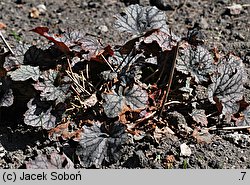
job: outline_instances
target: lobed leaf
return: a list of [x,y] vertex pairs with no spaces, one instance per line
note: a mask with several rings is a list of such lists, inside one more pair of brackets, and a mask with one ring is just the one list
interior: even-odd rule
[[104,52],[104,49],[100,42],[92,37],[85,37],[85,38],[81,40],[81,48],[86,51],[88,51],[88,52],[86,59],[89,60],[93,57],[95,57],[100,54]]
[[112,91],[108,93],[103,93],[102,95],[102,99],[103,97],[104,101],[103,105],[104,111],[107,116],[112,118],[120,115],[121,111],[122,113],[125,108],[125,97],[116,93],[113,89]]
[[10,71],[10,70],[19,66],[22,64],[23,64],[24,58],[24,56],[27,50],[29,49],[30,45],[26,44],[22,44],[18,45],[16,48],[15,47],[13,51],[15,55],[11,55],[7,57],[6,56],[6,60],[3,65],[3,67],[7,70],[5,71]]
[[150,35],[144,38],[144,42],[147,43],[157,42],[157,44],[161,47],[163,51],[170,50],[172,50],[172,47],[177,45],[177,42],[180,41],[180,38],[173,34],[166,33],[160,30],[156,30]]
[[26,162],[26,168],[29,169],[74,169],[74,163],[64,154],[58,154],[57,152],[53,152],[49,155],[47,155],[41,154],[36,157],[35,158],[34,160]]
[[161,29],[167,32],[168,32],[168,27],[166,24],[166,17],[165,13],[159,10],[155,7],[143,7],[137,4],[133,5],[131,5],[126,8],[123,16],[121,15],[116,16],[116,22],[115,20],[114,27],[119,31],[131,33],[136,36],[141,35],[146,32],[153,29]]
[[34,99],[33,97],[27,104],[28,109],[25,113],[24,116],[24,123],[28,125],[35,126],[35,127],[40,126],[44,128],[45,129],[50,129],[54,127],[55,127],[56,119],[56,117],[51,114],[52,107],[48,108],[46,112],[40,111],[38,112],[40,113],[36,113],[37,111],[37,106],[34,102],[33,103]]
[[77,46],[80,46],[82,42],[82,41],[85,37],[85,35],[82,31],[72,30],[67,29],[61,36],[62,37],[56,37],[55,39],[61,42],[62,42],[72,50],[72,49],[75,50],[79,50],[81,49]]
[[120,86],[119,92],[117,93],[113,90],[108,93],[103,93],[102,96],[104,100],[103,107],[105,112],[107,116],[112,118],[118,116],[124,112],[126,110],[128,110],[128,106],[132,111],[145,108],[147,104],[148,98],[147,92],[137,85],[133,85],[133,87],[132,88],[128,88],[122,89],[124,88]]
[[132,88],[125,91],[126,103],[132,110],[143,109],[145,108],[147,104],[148,98],[147,92],[140,87],[141,86],[135,85]]
[[61,85],[56,87],[54,84],[58,74],[58,72],[54,70],[47,70],[49,71],[44,71],[41,76],[41,80],[34,84],[34,88],[37,90],[41,91],[41,92],[40,96],[42,101],[45,100],[49,101],[52,100],[56,100],[56,103],[64,102],[66,98],[70,95],[68,92],[70,85],[71,84],[61,84]]
[[9,71],[8,73],[13,81],[25,81],[31,78],[35,81],[37,81],[40,76],[40,71],[38,66],[36,67],[35,67],[28,65],[21,65],[19,68],[14,71]]
[[205,110],[201,109],[193,109],[191,114],[190,114],[195,122],[202,125],[203,126],[207,126],[208,122],[207,117],[205,113]]
[[[239,106],[238,101],[242,100],[243,98],[244,93],[244,89],[243,85],[245,80],[245,73],[246,73],[243,67],[244,66],[241,60],[234,60],[234,56],[233,58],[231,54],[220,59],[216,72],[211,78],[212,82],[213,83],[209,85],[208,90],[209,99],[212,103],[216,103],[223,115],[230,115],[235,113],[239,110]],[[219,107],[222,106],[222,108]]]
[[88,168],[94,166],[97,168],[100,168],[103,161],[105,160],[109,162],[113,159],[117,158],[118,151],[118,147],[125,142],[127,138],[127,134],[125,132],[125,126],[121,124],[117,123],[116,123],[110,128],[108,132],[104,130],[104,129],[99,122],[95,123],[90,127],[89,127],[85,125],[83,128],[84,132],[81,136],[81,138],[79,144],[76,149],[76,153],[79,157],[83,166]]
[[110,57],[109,58],[108,60],[111,65],[112,65],[116,72],[118,72],[122,70],[124,68],[129,69],[127,68],[131,68],[131,66],[136,66],[134,65],[141,66],[144,61],[145,56],[142,53],[134,55],[133,56],[132,52],[127,55],[123,55],[119,52],[114,52],[114,55]]
[[188,45],[183,47],[185,48],[179,50],[179,55],[177,59],[176,69],[181,72],[185,74],[190,74],[194,78],[197,83],[207,82],[208,80],[208,75],[214,72],[213,58],[209,51],[201,46],[193,47],[195,46]]

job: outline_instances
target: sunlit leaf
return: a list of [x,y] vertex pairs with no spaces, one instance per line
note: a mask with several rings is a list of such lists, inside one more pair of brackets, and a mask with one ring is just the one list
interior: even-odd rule
[[150,43],[155,42],[161,47],[163,51],[170,50],[172,50],[173,46],[176,46],[178,41],[181,39],[179,38],[173,34],[163,32],[160,30],[156,30],[150,35],[144,38],[144,42],[146,43]]
[[35,159],[27,162],[25,163],[27,169],[74,169],[74,163],[64,154],[59,154],[56,152],[52,152],[51,154],[47,155],[41,154],[35,157]]
[[81,137],[81,139],[78,146],[76,150],[76,154],[80,157],[81,162],[83,166],[88,168],[94,166],[97,168],[101,167],[103,161],[105,160],[108,162],[110,162],[119,158],[118,153],[119,148],[118,147],[125,142],[127,138],[127,134],[125,132],[125,126],[119,123],[114,123],[111,128],[107,129],[103,128],[100,123],[94,123],[91,127],[85,126],[83,128],[84,132]]
[[82,31],[74,30],[70,30],[68,29],[61,35],[62,36],[55,39],[64,43],[72,50],[72,49],[74,50],[78,50],[81,48],[78,48],[82,42],[83,39],[85,39],[85,35]]
[[103,52],[104,50],[104,49],[100,42],[96,39],[92,37],[85,37],[85,38],[81,40],[81,48],[84,49],[84,50],[89,52],[86,59],[89,60],[93,57],[94,57],[99,54]]
[[54,127],[55,127],[56,117],[51,114],[52,107],[43,112],[44,111],[39,111],[39,113],[35,113],[37,112],[37,105],[32,101],[35,99],[31,99],[27,104],[28,110],[25,112],[24,117],[24,123],[28,125],[34,126],[38,127],[37,126],[43,127],[45,129],[50,129]]
[[42,79],[35,84],[34,83],[34,88],[37,90],[41,91],[40,98],[41,96],[41,100],[45,100],[49,101],[52,100],[56,100],[56,103],[64,102],[66,98],[70,95],[68,92],[70,85],[71,84],[64,84],[59,86],[55,86],[54,84],[56,77],[57,79],[58,72],[54,70],[47,70],[49,71],[44,71],[40,77]]
[[232,59],[232,55],[228,55],[220,59],[217,69],[216,73],[211,77],[212,82],[213,83],[209,85],[208,90],[209,99],[213,104],[217,103],[218,107],[222,106],[222,110],[218,110],[220,111],[225,115],[230,115],[235,113],[239,110],[239,106],[238,101],[242,100],[243,98],[244,93],[244,89],[243,85],[245,80],[245,72],[244,70],[242,61],[238,60],[237,61]]
[[127,88],[123,89],[123,87],[120,87],[118,93],[116,93],[113,89],[111,92],[107,93],[103,93],[102,96],[105,102],[103,104],[104,110],[107,116],[110,117],[115,117],[120,115],[125,110],[129,107],[132,110],[144,109],[145,108],[147,104],[148,98],[147,92],[137,85],[135,85],[131,88]]
[[207,49],[206,49],[201,46],[193,47],[195,46],[188,45],[186,46],[185,46],[179,50],[179,55],[177,59],[176,69],[181,72],[185,74],[190,74],[194,78],[197,83],[206,82],[208,81],[208,75],[214,72],[215,65],[214,67],[213,63],[213,59],[212,56]]
[[4,106],[2,107],[8,107],[12,105],[14,100],[13,92],[12,89],[9,89],[7,92],[6,91],[2,97],[0,97],[0,107]]
[[118,30],[123,32],[127,32],[131,33],[136,36],[140,35],[150,30],[155,29],[164,29],[164,31],[168,32],[168,27],[166,24],[166,17],[165,13],[159,10],[155,7],[143,7],[137,4],[133,5],[131,5],[126,8],[123,16],[121,15],[116,16],[116,20],[114,24],[114,27]]
[[208,122],[207,117],[205,113],[205,110],[201,109],[193,109],[192,113],[190,114],[195,122],[202,125],[203,126],[207,126]]
[[102,96],[104,100],[105,101],[103,105],[104,111],[108,117],[115,117],[119,115],[126,107],[125,106],[125,97],[116,93],[115,91],[112,91],[108,93],[103,93]]
[[10,75],[11,79],[15,81],[25,81],[31,78],[35,81],[37,81],[40,76],[40,72],[39,67],[35,67],[27,65],[21,65],[19,68],[14,71],[10,71],[9,70],[8,75]]
[[29,49],[30,45],[25,44],[21,44],[17,46],[17,47],[13,49],[14,55],[15,56],[9,55],[11,56],[6,57],[6,61],[4,63],[3,67],[8,71],[9,71],[14,68],[18,67],[19,65],[23,64],[24,56],[27,50]]

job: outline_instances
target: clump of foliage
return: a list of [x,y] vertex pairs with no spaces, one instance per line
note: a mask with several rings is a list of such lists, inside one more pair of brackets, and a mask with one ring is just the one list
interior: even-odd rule
[[[199,41],[190,42],[190,38],[181,38],[174,34],[166,23],[165,13],[154,7],[142,7],[138,5],[130,5],[123,14],[117,15],[114,26],[118,31],[130,33],[131,38],[122,45],[110,46],[104,46],[101,40],[86,35],[82,32],[69,30],[60,35],[50,33],[47,27],[38,27],[32,30],[52,42],[48,47],[40,48],[36,46],[20,45],[14,49],[15,56],[6,57],[5,61],[1,63],[0,106],[10,106],[15,100],[12,90],[17,82],[33,86],[32,97],[27,103],[27,110],[24,115],[24,123],[31,126],[40,127],[47,130],[52,141],[69,142],[74,140],[75,153],[83,167],[101,167],[103,162],[111,162],[119,159],[119,149],[127,140],[129,133],[138,138],[142,132],[154,132],[154,129],[162,126],[159,120],[173,110],[177,111],[194,121],[189,124],[204,127],[215,125],[213,118],[207,119],[207,115],[216,112],[215,116],[224,124],[249,125],[249,105],[244,99],[244,86],[246,73],[242,60],[232,54],[223,55],[209,50]],[[200,99],[196,93],[199,86],[205,87],[206,95],[204,99]],[[45,156],[40,156],[38,161],[45,160]],[[244,118],[240,117],[235,121],[239,112]],[[34,163],[28,162],[29,167]],[[40,166],[34,162],[35,167]]]

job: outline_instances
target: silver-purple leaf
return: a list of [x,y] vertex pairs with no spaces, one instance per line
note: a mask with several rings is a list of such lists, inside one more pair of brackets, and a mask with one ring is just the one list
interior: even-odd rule
[[33,105],[33,99],[34,101],[33,97],[27,104],[28,110],[25,112],[24,117],[24,122],[25,124],[37,127],[39,127],[39,126],[45,129],[50,129],[55,127],[56,121],[56,117],[51,114],[52,107],[51,107],[45,112],[40,112],[37,116],[36,112],[37,106],[35,103]]
[[143,109],[146,107],[148,99],[148,95],[146,91],[141,88],[140,86],[136,85],[134,85],[131,89],[127,89],[125,92],[126,101],[126,105],[128,105],[132,110]]
[[41,92],[40,96],[42,101],[44,100],[48,101],[53,100],[51,101],[56,100],[56,103],[64,102],[66,98],[70,95],[68,92],[70,85],[71,84],[64,84],[56,87],[54,84],[55,79],[57,78],[58,72],[54,70],[47,70],[49,71],[44,71],[40,77],[42,80],[37,82],[34,86],[35,89],[41,91]]
[[180,41],[180,38],[173,34],[167,33],[164,32],[160,30],[156,30],[150,35],[144,38],[144,42],[147,43],[157,42],[157,44],[161,47],[163,51],[170,50],[172,50],[173,46],[176,46],[178,41]]
[[11,79],[14,81],[25,81],[31,78],[35,81],[37,81],[39,79],[40,75],[40,71],[38,66],[36,67],[28,65],[21,65],[19,68],[14,71],[10,71],[6,74],[10,75]]
[[193,109],[191,114],[189,115],[192,116],[193,120],[197,123],[202,125],[203,126],[207,126],[208,122],[207,117],[205,113],[205,110],[201,109]]
[[138,66],[142,65],[142,64],[145,60],[144,61],[145,56],[141,53],[134,56],[133,57],[132,53],[131,53],[127,55],[123,55],[119,52],[115,52],[113,56],[109,57],[108,62],[109,60],[109,62],[115,70],[117,72],[121,71],[124,67],[130,68],[132,66],[137,64]]
[[100,168],[103,161],[105,160],[108,162],[117,158],[118,150],[118,146],[122,144],[127,139],[127,135],[125,132],[125,126],[119,123],[115,123],[112,127],[108,132],[104,130],[101,126],[101,123],[97,122],[90,127],[86,126],[83,126],[84,133],[81,136],[81,138],[78,146],[76,150],[76,153],[79,157],[83,166],[88,168],[94,166],[97,168]]
[[136,36],[142,35],[144,33],[151,30],[156,29],[161,29],[165,31],[166,32],[168,32],[168,27],[166,23],[166,14],[155,7],[143,7],[137,4],[134,5],[131,5],[127,7],[126,8],[123,16],[121,15],[116,16],[116,20],[114,24],[114,27],[118,30],[122,32],[126,32],[131,33]]
[[96,39],[92,37],[85,37],[85,38],[81,40],[81,48],[86,51],[88,51],[88,54],[83,55],[85,56],[87,60],[89,60],[93,57],[94,57],[104,51],[104,49],[100,42]]
[[207,82],[208,80],[208,75],[214,72],[215,67],[213,63],[213,58],[211,54],[210,54],[208,50],[201,46],[193,47],[195,46],[188,45],[183,48],[179,50],[179,54],[177,58],[177,60],[176,69],[181,72],[185,74],[189,74],[194,78],[197,83]]
[[118,116],[122,112],[125,107],[125,97],[121,95],[120,95],[113,90],[112,91],[108,93],[104,93],[103,92],[102,97],[104,100],[103,106],[105,114],[109,117],[112,118]]
[[241,60],[233,60],[232,55],[227,55],[220,59],[217,69],[213,76],[211,78],[212,82],[213,83],[209,85],[208,89],[208,93],[210,102],[219,104],[222,106],[222,110],[221,110],[223,115],[230,115],[235,113],[239,110],[239,106],[238,101],[242,100],[243,99],[244,91],[244,87],[243,85],[245,81],[245,75],[246,73],[244,69],[244,65]]
[[47,155],[41,154],[34,158],[36,159],[29,161],[25,163],[27,169],[74,169],[74,163],[64,154],[58,154],[57,152],[53,152],[49,155]]
[[12,55],[8,57],[6,57],[6,62],[5,60],[3,67],[7,70],[5,71],[9,71],[14,68],[19,66],[19,65],[23,64],[24,58],[24,56],[27,50],[29,49],[30,45],[26,44],[21,44],[17,46],[17,47],[13,49],[14,55],[14,56]]
[[105,112],[107,116],[112,118],[120,115],[127,107],[127,106],[132,110],[144,109],[145,108],[147,104],[148,98],[147,92],[137,85],[135,85],[131,88],[127,88],[123,89],[124,88],[120,86],[118,93],[113,90],[111,92],[107,93],[103,93],[102,96],[104,100],[103,107]]

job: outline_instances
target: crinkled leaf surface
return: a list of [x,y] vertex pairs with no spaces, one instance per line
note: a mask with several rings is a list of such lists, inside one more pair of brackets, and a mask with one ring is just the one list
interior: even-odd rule
[[222,114],[226,115],[230,115],[237,112],[239,109],[239,105],[237,102],[243,99],[244,91],[243,83],[244,83],[245,78],[244,76],[245,72],[244,70],[242,61],[238,61],[232,60],[231,55],[230,55],[223,57],[220,61],[218,65],[216,73],[211,77],[212,82],[213,83],[209,85],[208,90],[209,99],[212,103],[216,103],[220,105],[222,105]]
[[13,56],[6,57],[6,61],[4,63],[3,67],[8,71],[9,71],[14,68],[22,64],[23,64],[24,56],[27,50],[29,49],[30,45],[24,44],[20,44],[20,46],[19,44],[16,48],[15,47],[13,52],[16,54]]
[[94,57],[103,52],[104,50],[104,49],[100,42],[94,38],[90,37],[85,37],[85,38],[81,40],[81,48],[84,50],[89,52],[86,59],[89,60],[93,57]]
[[35,126],[41,126],[45,129],[50,129],[54,127],[55,127],[56,121],[56,117],[51,114],[52,107],[43,112],[44,111],[39,111],[39,113],[36,113],[37,109],[37,105],[33,102],[34,99],[32,98],[27,104],[28,110],[25,112],[24,117],[24,123],[28,125]]
[[47,155],[41,154],[36,157],[35,158],[34,160],[26,162],[26,168],[29,169],[74,169],[74,163],[64,154],[58,154],[57,152],[53,152],[49,155]]
[[191,114],[192,117],[195,122],[202,125],[203,126],[207,126],[208,122],[207,117],[205,113],[205,110],[201,109],[193,109],[192,113]]
[[197,83],[206,82],[207,82],[209,74],[214,72],[214,68],[212,55],[210,54],[208,50],[200,46],[195,47],[190,45],[186,45],[183,49],[180,49],[178,58],[177,59],[176,69],[181,72],[185,74],[190,74],[194,78]]
[[147,43],[157,42],[158,44],[162,49],[164,51],[168,50],[172,50],[172,47],[177,45],[177,42],[181,39],[176,36],[177,35],[166,33],[160,30],[157,30],[155,31],[150,35],[144,38],[144,42]]
[[59,86],[56,87],[54,84],[55,79],[57,78],[58,72],[54,70],[46,70],[48,71],[44,71],[40,77],[43,80],[38,81],[34,86],[35,89],[41,91],[40,98],[41,96],[41,100],[45,100],[49,101],[52,100],[56,100],[56,103],[64,102],[65,100],[69,95],[68,90],[70,86],[69,84],[63,84]]
[[167,33],[168,31],[168,27],[166,24],[166,14],[155,7],[143,7],[137,4],[133,5],[131,5],[126,8],[124,13],[126,14],[123,16],[120,15],[116,16],[116,20],[114,24],[114,27],[119,30],[119,31],[132,33],[134,35],[140,35],[150,30],[155,29],[164,29]]
[[108,93],[104,93],[102,94],[102,98],[103,98],[105,102],[103,104],[104,112],[105,112],[107,116],[112,118],[118,116],[122,112],[125,107],[125,97],[116,93],[113,89],[112,91]]
[[7,92],[6,91],[2,97],[0,97],[0,107],[5,106],[3,107],[8,107],[12,105],[14,101],[14,98],[12,89],[9,89]]
[[227,63],[234,68],[238,68],[236,69],[239,70],[242,74],[242,80],[244,84],[248,79],[248,75],[245,69],[245,66],[242,60],[240,60],[242,59],[238,57],[230,53],[231,54],[229,54],[223,58],[222,58],[221,62],[226,64]]
[[61,42],[65,43],[65,45],[67,45],[71,50],[74,49],[74,50],[77,49],[76,46],[79,46],[84,38],[85,38],[85,34],[81,31],[73,30],[68,30],[70,29],[66,30],[64,34],[62,34],[62,36],[55,39]]
[[108,162],[117,158],[118,150],[117,150],[119,145],[123,144],[126,139],[127,139],[127,135],[125,132],[125,126],[119,123],[116,123],[110,128],[108,133],[103,127],[102,127],[100,123],[94,123],[91,127],[85,126],[83,127],[84,131],[85,132],[81,135],[81,139],[78,146],[76,150],[76,154],[79,156],[83,166],[88,168],[89,167],[94,166],[98,168],[100,168],[102,163],[104,159]]
[[119,91],[117,94],[113,89],[111,92],[107,93],[103,93],[102,96],[105,102],[103,103],[104,110],[107,116],[112,118],[120,115],[124,111],[128,105],[131,110],[133,110],[142,109],[146,107],[148,99],[148,97],[147,92],[137,85],[135,85],[131,88],[127,88],[123,91],[123,87],[120,87]]
[[8,73],[10,76],[12,80],[17,81],[25,81],[29,79],[30,78],[31,78],[35,81],[37,81],[40,76],[40,71],[38,66],[36,67],[35,67],[28,65],[21,65],[19,68],[14,71],[9,71]]

